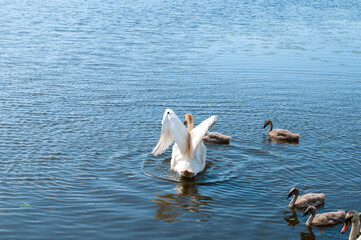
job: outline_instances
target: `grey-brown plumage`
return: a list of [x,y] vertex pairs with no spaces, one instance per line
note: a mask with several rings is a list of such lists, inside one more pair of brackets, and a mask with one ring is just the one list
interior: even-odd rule
[[289,207],[292,208],[294,207],[302,209],[306,208],[309,206],[313,206],[318,207],[324,204],[325,195],[322,193],[310,193],[300,196],[299,195],[299,190],[297,187],[293,187],[289,192],[287,199],[293,195],[293,197],[290,203],[289,202]]
[[345,211],[329,212],[324,213],[320,214],[316,214],[316,208],[313,206],[309,206],[306,210],[302,216],[309,214],[310,216],[308,219],[306,223],[307,226],[326,226],[335,225],[343,222],[346,214]]
[[223,135],[219,133],[215,132],[207,132],[205,136],[203,137],[203,141],[214,143],[223,144],[229,144],[231,137],[229,136]]
[[[341,231],[342,234],[346,233],[347,230],[350,225],[351,224],[352,224],[351,231],[350,230],[349,240],[360,240],[361,238],[361,237],[358,236],[361,236],[361,223],[360,225],[361,218],[361,214],[354,210],[352,210],[348,212],[346,216],[345,223]],[[358,237],[360,238],[357,238]]]
[[276,129],[272,130],[273,126],[272,122],[268,119],[266,119],[263,128],[266,128],[269,124],[270,126],[270,127],[267,133],[268,133],[269,137],[279,140],[288,141],[295,141],[295,142],[299,141],[300,135],[298,134],[293,133],[287,130],[281,129]]

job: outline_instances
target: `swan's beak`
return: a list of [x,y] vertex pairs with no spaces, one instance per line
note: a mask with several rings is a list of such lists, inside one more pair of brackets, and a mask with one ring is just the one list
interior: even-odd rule
[[346,233],[347,230],[351,222],[351,219],[349,218],[345,220],[345,223],[341,231],[342,234]]
[[292,196],[292,192],[290,192],[286,198],[287,199]]
[[267,125],[268,124],[264,124],[264,128],[263,126],[264,129]]

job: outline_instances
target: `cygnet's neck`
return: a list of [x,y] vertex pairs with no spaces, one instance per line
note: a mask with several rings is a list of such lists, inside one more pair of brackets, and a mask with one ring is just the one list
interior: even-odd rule
[[313,212],[308,219],[306,223],[307,226],[311,226],[311,224],[316,214]]
[[269,133],[272,131],[273,125],[271,121],[269,121],[269,125],[270,125],[268,132]]
[[289,202],[289,207],[292,208],[295,206],[296,201],[298,197],[298,194],[294,194],[294,195],[290,203]]

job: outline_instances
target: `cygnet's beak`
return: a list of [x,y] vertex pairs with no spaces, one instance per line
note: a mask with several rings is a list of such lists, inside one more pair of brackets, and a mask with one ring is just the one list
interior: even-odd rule
[[290,192],[286,198],[287,199],[292,196],[292,192]]
[[346,233],[347,230],[350,225],[351,221],[351,219],[346,219],[343,227],[341,231],[342,234]]
[[264,128],[263,126],[264,129],[267,125],[268,124],[264,124]]
[[187,121],[186,120],[182,123],[185,125],[187,125]]
[[306,216],[308,213],[308,211],[305,211],[302,215],[302,217]]

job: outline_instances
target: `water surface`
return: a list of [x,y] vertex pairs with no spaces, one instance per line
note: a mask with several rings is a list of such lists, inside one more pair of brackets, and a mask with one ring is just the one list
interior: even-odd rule
[[[341,225],[329,228],[307,228],[301,211],[289,209],[286,197],[290,188],[297,185],[302,193],[323,192],[326,196],[326,203],[318,212],[360,209],[360,182],[361,100],[361,14],[359,1],[201,1],[194,3],[187,1],[61,1],[2,1],[0,11],[0,170],[0,234],[2,239],[237,239],[348,239],[340,233]],[[162,114],[169,107],[182,117],[189,112],[193,114],[196,124],[215,114],[219,120],[211,129],[232,136],[231,145],[207,144],[207,170],[195,180],[181,181],[169,169],[171,149],[156,158],[150,154],[159,137]],[[275,126],[301,134],[300,144],[280,144],[269,140],[262,125],[266,118],[271,118]]]

